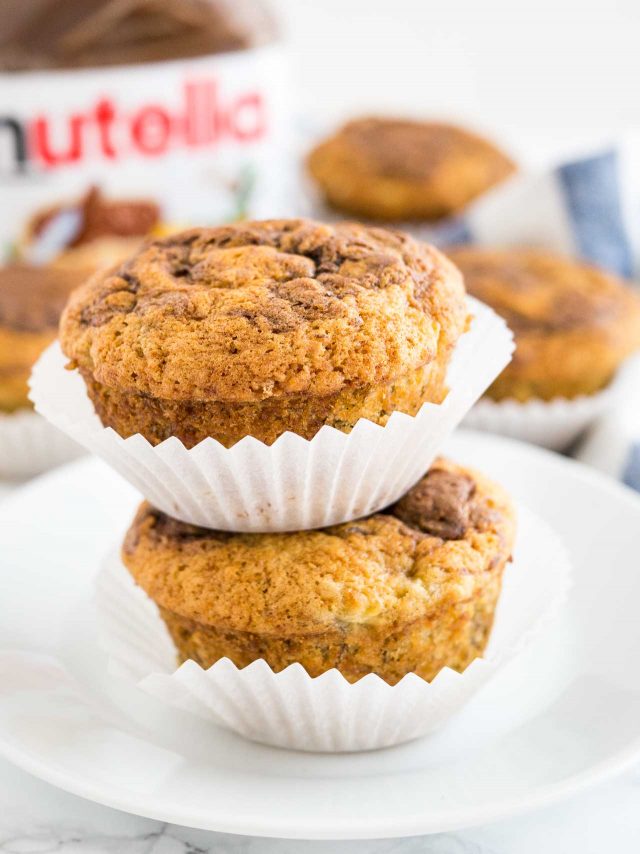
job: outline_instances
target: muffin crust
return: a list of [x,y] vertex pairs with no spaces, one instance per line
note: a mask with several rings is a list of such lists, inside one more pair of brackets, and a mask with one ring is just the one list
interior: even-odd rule
[[333,136],[319,144],[308,156],[308,168],[332,207],[352,215],[381,221],[435,220],[459,211],[474,198],[511,174],[515,169],[513,162],[490,142],[464,129],[443,123],[383,118],[365,118],[349,122]]
[[469,292],[492,307],[503,317],[514,332],[516,343],[514,359],[488,390],[487,395],[496,400],[512,398],[523,402],[532,398],[550,400],[557,397],[568,398],[596,393],[607,385],[624,359],[640,347],[640,298],[624,281],[593,266],[540,250],[519,248],[502,250],[473,247],[460,247],[447,253],[463,273]]
[[193,659],[205,668],[227,655],[239,668],[263,657],[276,672],[297,661],[314,677],[335,666],[352,682],[373,671],[392,685],[411,671],[430,681],[445,665],[461,671],[484,650],[490,631],[504,567],[510,557],[516,521],[510,501],[501,489],[480,475],[440,459],[417,485],[395,505],[371,517],[325,529],[284,534],[235,534],[204,530],[172,519],[143,503],[126,537],[121,557],[136,581],[155,601],[177,647],[180,660]]
[[154,444],[174,434],[190,447],[209,435],[228,446],[249,434],[270,443],[288,429],[310,439],[324,423],[348,430],[362,416],[383,424],[395,408],[414,414],[425,400],[440,402],[446,394],[445,375],[452,349],[467,325],[465,293],[459,273],[438,251],[397,233],[350,224],[328,226],[306,220],[275,220],[188,231],[148,244],[116,270],[95,277],[73,295],[59,327],[63,350],[82,373],[101,420],[124,436],[139,432]]

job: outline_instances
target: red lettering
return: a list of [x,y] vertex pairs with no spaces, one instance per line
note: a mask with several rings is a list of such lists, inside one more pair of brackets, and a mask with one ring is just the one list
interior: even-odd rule
[[56,151],[52,149],[50,137],[51,130],[49,119],[41,116],[34,120],[31,127],[32,149],[36,157],[40,159],[48,168],[68,164],[80,160],[82,156],[82,131],[86,117],[79,114],[73,114],[68,121],[68,140],[66,149]]
[[263,99],[259,93],[251,93],[237,99],[233,106],[229,124],[236,138],[243,141],[247,141],[259,139],[264,135],[266,128],[266,122]]
[[213,141],[215,137],[215,85],[208,81],[201,82],[188,82],[184,88],[186,109],[185,116],[185,140],[187,145],[195,147],[206,145]]
[[[267,110],[262,94],[256,90],[228,100],[223,97],[215,79],[186,80],[182,90],[182,103],[174,109],[155,104],[143,104],[134,114],[121,112],[112,97],[101,97],[84,113],[74,113],[66,117],[55,115],[55,121],[45,114],[39,114],[26,127],[26,146],[22,156],[20,152],[15,156],[32,157],[48,168],[70,165],[86,158],[100,157],[112,160],[134,154],[150,157],[161,156],[171,147],[210,148],[222,141],[250,142],[262,138],[267,131]],[[0,117],[0,128],[17,126],[12,117]]]
[[159,155],[165,152],[168,146],[171,133],[172,124],[170,115],[160,106],[147,106],[134,115],[131,126],[131,136],[135,145],[141,153],[151,156]]
[[105,99],[101,99],[97,104],[95,110],[95,118],[98,128],[101,150],[105,157],[112,159],[116,157],[116,151],[111,136],[111,132],[115,116],[115,109],[112,101]]

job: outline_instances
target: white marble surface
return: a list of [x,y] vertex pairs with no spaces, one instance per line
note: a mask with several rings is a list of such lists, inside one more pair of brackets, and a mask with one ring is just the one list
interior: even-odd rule
[[351,842],[308,842],[260,839],[197,831],[136,817],[96,805],[56,789],[0,760],[0,854],[173,854],[346,854],[526,854],[605,854],[636,854],[640,837],[640,768],[618,780],[584,794],[567,803],[534,815],[487,827],[426,837],[391,840]]

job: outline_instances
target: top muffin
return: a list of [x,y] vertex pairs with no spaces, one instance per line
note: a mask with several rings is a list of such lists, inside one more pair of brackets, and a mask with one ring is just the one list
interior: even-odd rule
[[593,266],[543,250],[519,248],[497,250],[469,246],[447,251],[462,272],[469,292],[495,309],[506,321],[515,334],[516,348],[513,360],[488,390],[488,395],[497,400],[508,398],[524,401],[533,398],[548,400],[558,397],[568,398],[594,393],[606,386],[623,360],[640,346],[640,298],[624,281]]
[[377,220],[435,220],[459,211],[474,198],[511,174],[515,169],[514,162],[490,142],[462,128],[440,123],[378,118],[364,118],[347,123],[335,135],[319,144],[309,155],[308,168],[324,193],[329,204],[338,210],[349,214]]
[[139,432],[155,444],[173,434],[190,447],[209,435],[229,446],[248,434],[270,443],[288,429],[310,439],[324,423],[348,430],[362,416],[383,424],[394,409],[414,413],[425,400],[441,401],[446,393],[446,370],[452,349],[465,328],[467,316],[464,289],[458,270],[436,250],[400,234],[353,224],[330,226],[303,220],[274,220],[187,231],[146,245],[118,269],[94,277],[74,294],[62,318],[60,333],[63,350],[82,373],[100,417],[123,436]]

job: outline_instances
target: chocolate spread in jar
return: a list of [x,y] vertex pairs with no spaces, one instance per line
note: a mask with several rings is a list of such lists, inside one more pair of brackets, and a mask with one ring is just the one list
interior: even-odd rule
[[[158,224],[160,217],[159,206],[151,200],[139,199],[122,199],[113,201],[105,198],[99,187],[93,185],[83,197],[72,206],[80,213],[77,230],[65,244],[69,248],[79,246],[102,237],[144,237]],[[65,205],[57,205],[34,216],[31,226],[31,233],[34,238],[39,237],[55,219],[65,211]]]
[[274,40],[275,30],[271,18],[259,3],[248,0],[63,0],[3,0],[0,40],[0,71],[19,71],[42,69],[65,69],[133,64],[192,57],[238,50],[259,45]]

